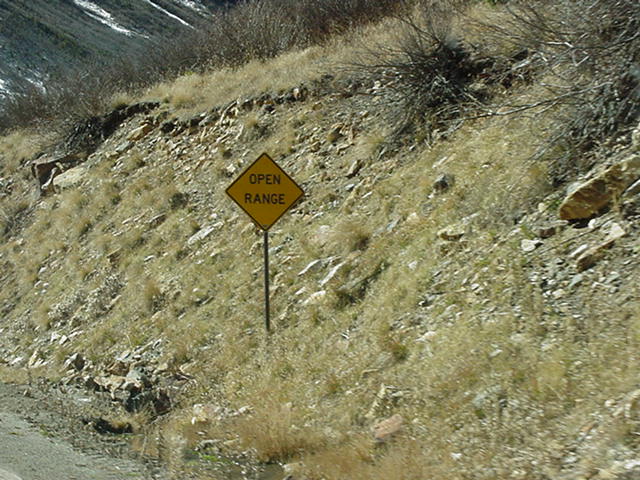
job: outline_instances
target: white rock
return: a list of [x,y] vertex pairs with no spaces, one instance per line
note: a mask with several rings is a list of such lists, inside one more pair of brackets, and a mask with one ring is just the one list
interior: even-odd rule
[[77,166],[65,171],[59,175],[54,178],[53,183],[56,188],[62,190],[76,186],[83,181],[87,173],[87,169],[83,166]]
[[587,250],[588,250],[589,246],[590,245],[584,244],[577,248],[572,252],[568,256],[573,259],[578,257]]
[[141,139],[154,128],[150,123],[146,123],[130,132],[127,137],[127,140],[132,141],[136,141]]
[[604,243],[608,243],[613,242],[625,236],[627,233],[622,226],[614,222],[611,226],[608,236],[606,238]]
[[302,270],[298,273],[298,276],[302,276],[311,271],[316,271],[320,269],[322,265],[323,261],[322,259],[316,259],[311,262]]
[[318,304],[325,297],[327,292],[325,290],[321,290],[314,293],[306,300],[303,303],[305,306]]
[[190,237],[187,241],[187,245],[191,246],[192,245],[204,239],[210,235],[214,231],[222,226],[222,221],[215,224],[204,228],[203,228]]
[[340,263],[333,267],[325,277],[320,281],[319,286],[322,287],[324,286],[332,280],[337,274],[346,264],[345,262],[340,262]]
[[534,251],[538,246],[542,245],[543,242],[539,240],[522,239],[521,243],[521,247],[522,251],[526,253]]
[[437,236],[442,239],[448,241],[454,241],[458,240],[464,236],[466,232],[466,228],[461,225],[457,224],[455,225],[451,225],[442,229],[437,232]]

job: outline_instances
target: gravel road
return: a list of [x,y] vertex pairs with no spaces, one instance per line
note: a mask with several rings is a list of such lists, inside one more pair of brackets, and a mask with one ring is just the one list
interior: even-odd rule
[[84,425],[79,418],[68,418],[51,408],[52,394],[40,396],[29,394],[29,390],[0,383],[0,480],[49,480],[54,479],[77,480],[102,480],[139,479],[144,480],[159,477],[150,473],[149,466],[125,456],[109,454],[110,449]]

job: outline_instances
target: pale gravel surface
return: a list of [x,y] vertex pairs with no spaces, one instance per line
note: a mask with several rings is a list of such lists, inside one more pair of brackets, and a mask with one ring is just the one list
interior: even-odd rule
[[151,473],[149,466],[126,456],[109,454],[114,451],[103,444],[103,440],[92,434],[79,418],[72,419],[50,409],[54,395],[50,393],[46,395],[27,394],[30,390],[0,383],[0,480],[49,480],[53,479],[76,480],[97,480],[144,479],[161,478]]

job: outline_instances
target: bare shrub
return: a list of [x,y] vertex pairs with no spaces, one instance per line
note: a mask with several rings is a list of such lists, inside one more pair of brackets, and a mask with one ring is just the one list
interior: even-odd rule
[[451,121],[463,117],[469,106],[478,104],[482,99],[482,93],[473,91],[471,86],[475,78],[490,65],[485,61],[479,61],[473,56],[470,47],[454,34],[453,26],[459,7],[456,1],[440,1],[404,2],[396,18],[398,34],[394,45],[378,45],[367,49],[364,61],[354,67],[370,79],[375,79],[385,85],[380,91],[390,114],[390,119],[395,128],[395,136],[417,129],[424,130],[429,141],[438,130],[451,128]]
[[[564,106],[567,112],[552,134],[549,145],[561,145],[565,153],[559,165],[564,172],[577,173],[590,165],[578,162],[579,155],[623,134],[635,123],[640,115],[640,4],[633,0],[568,1],[558,2],[541,2],[534,5],[521,1],[512,2],[507,6],[512,20],[506,25],[493,25],[492,30],[529,54],[527,58],[533,68],[544,76],[547,98],[541,100],[545,105]],[[558,173],[556,181],[566,180],[566,173]]]
[[[533,115],[554,108],[564,115],[550,131],[547,143],[537,152],[537,158],[550,154],[559,157],[553,179],[556,184],[589,167],[582,154],[624,134],[637,122],[640,112],[640,5],[634,0],[562,1],[527,2],[518,0],[488,6],[501,14],[487,20],[476,20],[467,15],[471,4],[454,0],[424,0],[413,3],[406,1],[397,20],[401,32],[392,46],[380,45],[370,48],[364,62],[355,67],[370,81],[377,81],[385,86],[375,93],[382,97],[398,134],[413,132],[429,141],[455,129],[466,119],[527,113]],[[535,78],[541,87],[527,95],[504,95],[505,90],[530,84]]]

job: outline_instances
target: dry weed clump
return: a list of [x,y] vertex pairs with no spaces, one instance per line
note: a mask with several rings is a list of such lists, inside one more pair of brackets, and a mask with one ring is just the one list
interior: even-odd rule
[[239,435],[242,445],[255,451],[258,458],[262,461],[285,461],[297,455],[310,453],[322,446],[323,440],[322,435],[312,429],[304,426],[304,418],[292,404],[288,402],[283,403],[277,397],[281,396],[276,394],[274,399],[268,392],[263,395],[264,403],[256,407],[252,414],[234,423],[234,427]]

